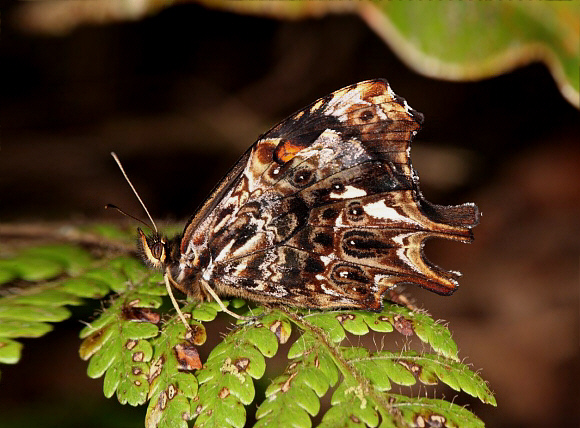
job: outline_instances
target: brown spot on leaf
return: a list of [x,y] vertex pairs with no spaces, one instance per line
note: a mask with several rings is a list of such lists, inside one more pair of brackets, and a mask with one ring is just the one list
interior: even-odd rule
[[203,406],[202,405],[198,405],[195,410],[195,412],[194,416],[198,416],[202,411],[203,410]]
[[447,426],[446,422],[446,418],[444,416],[437,414],[433,414],[429,417],[428,421],[429,419],[430,426],[435,427],[445,427]]
[[134,383],[136,386],[141,386],[141,381],[139,380],[135,380]]
[[219,398],[224,399],[230,394],[230,390],[228,388],[224,387],[223,387],[218,394]]
[[187,331],[185,337],[186,340],[194,345],[199,346],[203,345],[207,338],[206,328],[202,325],[194,324],[190,326],[190,330]]
[[414,334],[413,326],[412,322],[407,319],[401,315],[395,315],[393,319],[394,323],[393,325],[396,330],[400,333],[406,336],[410,336]]
[[132,357],[132,360],[136,362],[142,362],[144,359],[144,352],[140,351],[139,352],[135,352]]
[[128,339],[125,345],[126,349],[131,350],[138,344],[138,340],[130,339]]
[[352,414],[351,413],[350,418],[355,424],[359,424],[360,423],[360,419],[354,415]]
[[161,410],[165,410],[165,409],[167,405],[167,395],[165,391],[162,391],[159,397],[158,403],[157,405]]
[[166,359],[163,356],[158,359],[151,365],[148,381],[150,383],[157,377],[161,374],[162,368]]
[[142,372],[142,371],[139,367],[133,367],[132,370],[132,374],[138,376],[136,375],[140,375]]
[[398,362],[406,368],[413,374],[417,376],[418,375],[419,375],[421,371],[421,367],[418,365],[412,362],[404,360],[399,360]]
[[250,362],[251,361],[247,358],[243,357],[234,361],[234,364],[236,368],[237,368],[239,372],[245,372]]
[[168,399],[171,400],[176,396],[178,391],[176,387],[172,384],[170,384],[167,389],[167,391]]
[[105,333],[111,328],[111,324],[94,332],[86,338],[82,342],[79,352],[82,359],[86,360],[92,356],[100,346],[104,339]]
[[415,419],[415,426],[420,427],[420,428],[425,427],[425,421],[422,415],[417,415]]
[[342,324],[344,321],[349,320],[351,321],[355,319],[357,317],[353,314],[341,314],[336,316],[337,320]]
[[[159,314],[148,308],[144,308],[134,307],[131,303],[122,307],[122,317],[126,320],[130,321],[143,322],[149,322],[155,324],[159,323],[161,318]],[[140,301],[138,299],[132,302],[138,302]]]
[[197,348],[187,342],[183,342],[174,346],[174,352],[177,360],[178,366],[178,370],[186,371],[190,371],[202,368],[202,364]]
[[294,373],[292,373],[289,377],[284,383],[281,388],[282,393],[283,392],[287,392],[289,389],[292,381],[294,377],[296,377],[298,373],[296,372]]
[[289,332],[284,328],[284,324],[279,320],[278,320],[271,324],[269,328],[276,336],[280,344],[285,344],[288,340],[290,336]]

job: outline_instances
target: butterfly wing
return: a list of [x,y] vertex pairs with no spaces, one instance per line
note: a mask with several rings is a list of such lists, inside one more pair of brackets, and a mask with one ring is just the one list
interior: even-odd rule
[[467,242],[472,240],[471,228],[478,223],[478,209],[472,204],[448,207],[431,204],[424,199],[418,187],[418,177],[412,167],[409,156],[410,143],[423,121],[422,115],[409,107],[405,100],[395,95],[386,81],[380,79],[358,83],[332,93],[286,119],[259,138],[234,170],[220,194],[221,200],[213,202],[213,210],[204,214],[187,228],[182,244],[182,252],[194,251],[193,242],[203,243],[207,256],[201,276],[222,293],[243,296],[252,300],[286,302],[296,306],[381,308],[383,292],[401,283],[415,284],[441,294],[450,294],[456,289],[458,273],[445,271],[424,259],[423,248],[426,239],[439,237]]

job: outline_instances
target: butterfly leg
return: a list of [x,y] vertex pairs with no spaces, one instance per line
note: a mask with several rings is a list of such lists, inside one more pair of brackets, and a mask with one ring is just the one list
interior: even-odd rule
[[222,311],[235,318],[241,320],[247,320],[251,319],[251,318],[240,315],[233,312],[228,309],[227,308],[216,293],[215,292],[205,281],[201,280],[200,282],[206,290],[213,298],[218,304],[222,310]]
[[186,328],[186,330],[190,330],[191,328],[187,321],[178,304],[174,296],[172,291],[171,284],[173,282],[175,282],[170,276],[169,272],[166,272],[164,276],[164,280],[168,293],[169,296],[176,311]]

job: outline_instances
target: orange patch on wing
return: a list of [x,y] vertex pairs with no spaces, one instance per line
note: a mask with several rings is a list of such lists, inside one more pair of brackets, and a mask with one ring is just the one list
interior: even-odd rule
[[287,141],[277,147],[275,152],[276,158],[285,163],[289,161],[296,156],[297,153],[304,149],[305,146],[297,145],[290,141]]

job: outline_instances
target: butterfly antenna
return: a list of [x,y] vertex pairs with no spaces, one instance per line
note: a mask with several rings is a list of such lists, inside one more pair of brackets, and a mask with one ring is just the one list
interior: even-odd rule
[[104,208],[107,209],[113,209],[124,215],[133,219],[139,222],[145,226],[149,229],[151,229],[151,226],[146,223],[142,220],[124,211],[115,205],[113,204],[106,204]]
[[[144,203],[130,180],[127,175],[118,157],[115,152],[111,152],[112,157],[114,158],[126,180],[144,209],[156,233],[158,232],[157,227],[153,219]],[[121,212],[123,212],[115,206],[111,206],[117,209]],[[134,218],[136,217],[130,216],[128,216]]]

